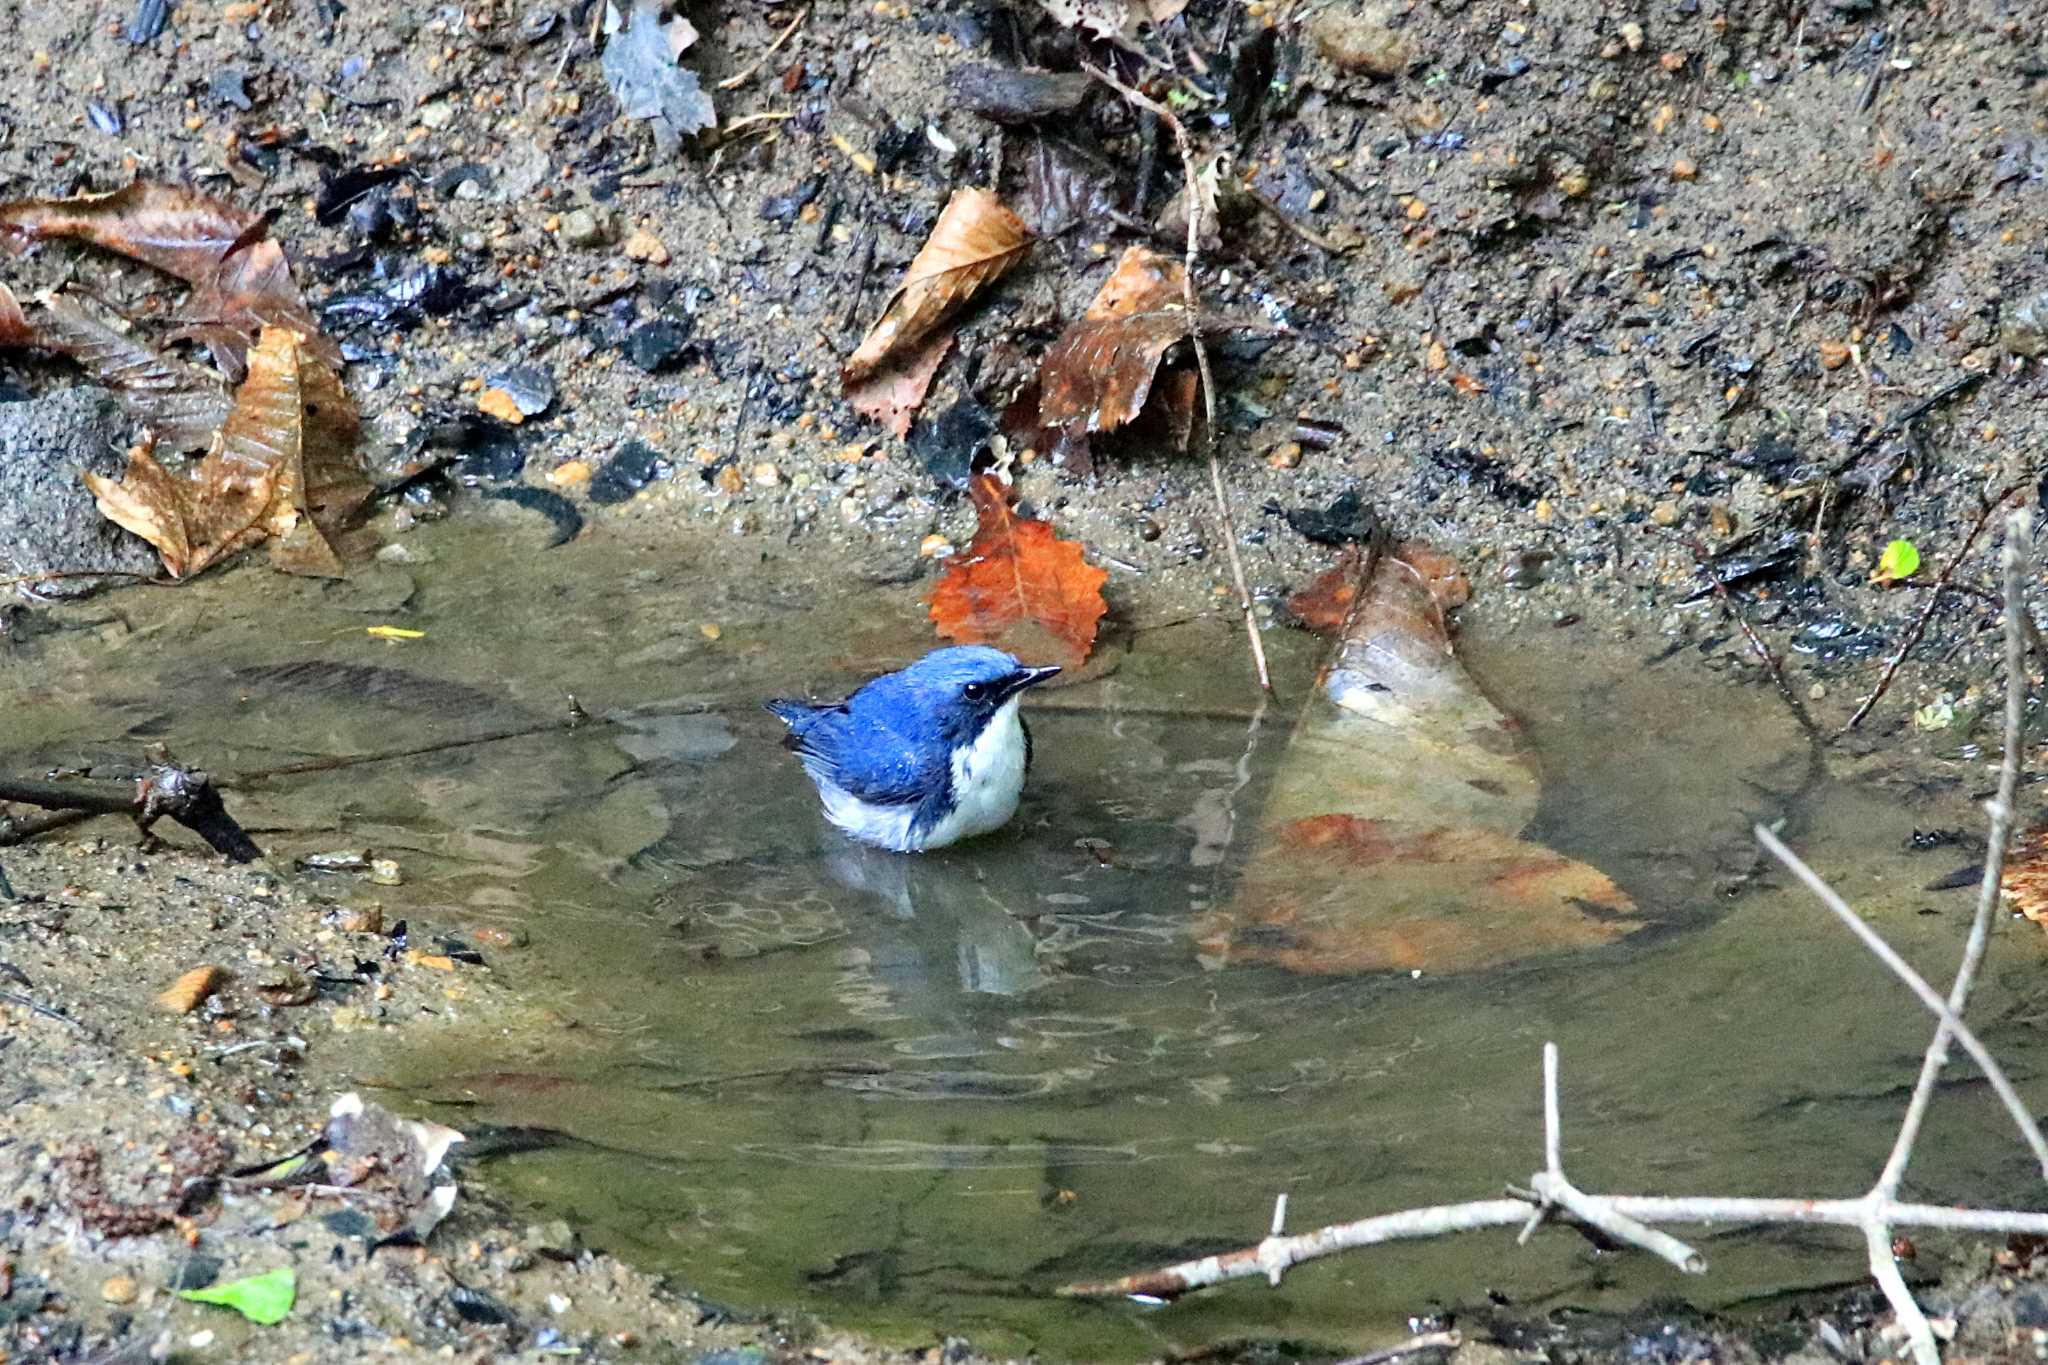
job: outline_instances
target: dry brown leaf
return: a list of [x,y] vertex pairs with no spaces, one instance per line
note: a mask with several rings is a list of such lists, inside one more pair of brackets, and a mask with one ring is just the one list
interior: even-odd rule
[[2005,901],[2016,911],[2036,924],[2048,926],[2048,826],[2037,826],[2014,837],[2011,851],[2003,868],[2000,891]]
[[1030,237],[1023,223],[990,191],[972,188],[955,191],[882,315],[844,367],[841,381],[849,389],[893,359],[906,355],[978,292],[1017,264],[1029,250]]
[[[1090,433],[1109,432],[1132,422],[1145,407],[1165,353],[1189,336],[1183,263],[1145,246],[1132,246],[1125,253],[1084,314],[1046,352],[1039,371],[1040,423],[1076,445]],[[1165,418],[1170,440],[1184,448],[1190,438],[1198,388],[1182,382],[1170,388]],[[1261,324],[1204,315],[1199,326],[1204,335],[1267,329]]]
[[29,323],[17,298],[9,287],[0,282],[0,349],[33,347],[38,344],[36,329]]
[[354,454],[360,423],[334,372],[304,350],[296,331],[267,327],[249,356],[250,370],[213,448],[190,479],[175,475],[158,463],[146,444],[130,452],[128,471],[120,483],[89,473],[85,477],[105,516],[155,545],[171,575],[182,578],[266,539],[273,540],[272,563],[285,571],[336,576],[343,570],[329,538],[360,506],[371,491]]
[[156,998],[157,1006],[175,1013],[189,1013],[217,991],[227,981],[227,973],[223,968],[210,964],[196,967],[181,975],[172,985]]
[[996,476],[985,474],[974,477],[969,489],[980,520],[975,540],[951,565],[931,595],[930,614],[940,635],[960,643],[995,643],[1022,657],[1053,658],[1069,669],[1079,667],[1091,653],[1100,621],[1108,608],[1101,591],[1108,572],[1087,563],[1080,544],[1059,539],[1049,521],[1020,517],[1011,502],[1009,488]]
[[44,294],[30,326],[35,335],[28,344],[68,356],[115,393],[126,409],[149,429],[158,442],[179,450],[205,449],[220,428],[232,406],[228,392],[213,373],[154,351],[97,317],[72,298]]
[[951,330],[938,330],[930,334],[915,348],[894,358],[859,381],[847,387],[844,395],[859,414],[882,422],[897,438],[907,437],[914,415],[922,404],[932,382],[955,338]]
[[238,383],[245,372],[245,353],[263,325],[286,326],[298,331],[321,361],[337,367],[343,362],[335,342],[321,334],[292,277],[280,246],[265,237],[266,219],[185,186],[141,179],[118,191],[57,200],[26,200],[0,205],[0,244],[19,254],[48,239],[69,236],[134,258],[188,282],[193,290],[180,314],[187,325],[180,334],[202,340],[230,380]]

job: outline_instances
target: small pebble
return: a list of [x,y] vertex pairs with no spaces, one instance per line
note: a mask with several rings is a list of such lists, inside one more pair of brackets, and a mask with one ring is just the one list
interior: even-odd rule
[[750,472],[751,482],[760,487],[776,487],[782,482],[782,477],[776,465],[768,462],[755,464]]
[[369,879],[374,885],[395,886],[403,884],[403,877],[397,860],[386,858],[373,858],[370,863],[370,872]]
[[476,928],[470,936],[479,947],[498,948],[515,948],[524,946],[530,941],[526,930],[515,926],[487,925]]
[[559,233],[562,240],[571,246],[587,248],[601,246],[611,239],[611,226],[600,214],[588,208],[577,208],[561,217]]
[[105,1280],[100,1287],[100,1294],[103,1300],[112,1304],[128,1304],[134,1302],[139,1294],[139,1287],[135,1278],[125,1275],[116,1275]]
[[659,237],[643,229],[635,229],[622,244],[622,253],[629,259],[658,266],[668,264],[671,259],[669,251]]

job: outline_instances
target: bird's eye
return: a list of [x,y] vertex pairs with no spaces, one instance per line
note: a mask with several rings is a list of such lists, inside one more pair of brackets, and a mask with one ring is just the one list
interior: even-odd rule
[[981,682],[969,682],[963,686],[963,696],[968,700],[974,702],[982,701],[988,694],[988,684]]

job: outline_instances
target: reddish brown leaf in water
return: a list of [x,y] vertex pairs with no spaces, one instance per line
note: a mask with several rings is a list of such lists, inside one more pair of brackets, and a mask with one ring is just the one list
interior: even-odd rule
[[266,328],[249,356],[250,372],[212,449],[190,478],[172,473],[155,459],[147,443],[130,452],[129,468],[120,483],[89,473],[85,477],[105,516],[156,546],[170,574],[183,577],[266,539],[273,540],[272,563],[288,571],[338,576],[342,566],[328,539],[367,497],[370,490],[356,459],[359,419],[332,371],[304,349],[296,332],[285,328]]
[[1240,882],[1241,892],[1229,908],[1199,925],[1199,940],[1208,954],[1231,962],[1263,961],[1311,974],[1420,970],[1443,972],[1475,970],[1548,952],[1588,948],[1613,941],[1643,926],[1632,900],[1598,869],[1535,843],[1494,830],[1461,826],[1428,826],[1334,814],[1294,822],[1276,831]]
[[930,614],[940,636],[962,643],[991,643],[1031,660],[1051,658],[1071,669],[1084,663],[1092,649],[1099,623],[1107,608],[1101,590],[1108,572],[1087,563],[1079,543],[1058,539],[1050,522],[1019,516],[1001,479],[985,474],[974,477],[970,491],[981,522],[973,543],[948,569],[931,595]]
[[135,258],[189,283],[194,289],[181,312],[182,333],[205,342],[227,378],[238,382],[246,371],[245,353],[264,325],[286,326],[298,332],[319,360],[337,368],[342,362],[338,347],[321,333],[290,274],[282,249],[264,236],[264,218],[183,185],[139,180],[118,191],[59,200],[26,200],[0,205],[0,244],[19,254],[50,238],[71,237]]
[[2015,837],[2004,868],[2001,883],[2001,895],[2013,909],[2038,925],[2048,926],[2048,826],[2038,826]]
[[[1343,630],[1358,595],[1358,549],[1346,546],[1338,563],[1288,599],[1287,607],[1296,624],[1315,633],[1334,635]],[[1470,597],[1470,583],[1454,558],[1419,541],[1409,541],[1394,552],[1396,558],[1414,568],[1439,610],[1448,611],[1464,604]]]
[[905,357],[978,292],[1017,264],[1029,250],[1030,237],[1023,223],[990,190],[964,189],[954,193],[909,268],[903,282],[842,372],[842,383],[849,389],[891,361]]

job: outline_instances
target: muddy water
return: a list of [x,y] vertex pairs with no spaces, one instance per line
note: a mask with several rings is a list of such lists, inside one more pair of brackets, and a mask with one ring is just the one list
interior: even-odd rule
[[[1850,1194],[1877,1168],[1926,1028],[1903,994],[1783,878],[1752,876],[1749,823],[1784,819],[1793,841],[1930,974],[1952,964],[1968,895],[1917,890],[1961,858],[1904,851],[1912,829],[1967,824],[1984,769],[1966,757],[1827,778],[1771,694],[1725,681],[1709,660],[1594,628],[1467,626],[1473,671],[1524,720],[1547,777],[1537,837],[1612,874],[1653,925],[1618,947],[1469,976],[1317,979],[1257,967],[1205,971],[1186,932],[1191,915],[1221,895],[1314,663],[1309,641],[1275,634],[1283,706],[1254,711],[1228,619],[1163,624],[1108,644],[1099,666],[1031,712],[1039,759],[1020,819],[995,839],[917,859],[862,853],[828,834],[758,697],[807,688],[829,693],[927,646],[912,587],[820,593],[796,560],[585,541],[545,556],[514,553],[523,527],[430,528],[405,542],[427,560],[323,586],[243,571],[178,591],[113,598],[125,620],[50,637],[5,665],[22,722],[8,760],[65,762],[159,738],[223,771],[275,768],[331,755],[439,745],[560,722],[574,693],[592,723],[252,785],[237,806],[278,858],[368,846],[401,862],[404,886],[332,879],[338,900],[379,899],[421,942],[516,926],[530,941],[485,957],[535,1007],[509,1020],[464,1011],[364,1038],[358,1073],[391,1103],[473,1130],[547,1129],[542,1149],[492,1159],[478,1176],[507,1198],[727,1305],[806,1311],[910,1341],[943,1332],[1056,1359],[1118,1359],[1242,1337],[1355,1346],[1397,1334],[1408,1314],[1500,1293],[1527,1309],[1624,1304],[1667,1292],[1724,1305],[1857,1274],[1850,1245],[1810,1234],[1706,1235],[1711,1275],[1682,1283],[1659,1263],[1597,1254],[1563,1231],[1516,1250],[1506,1232],[1368,1253],[1158,1308],[1053,1300],[1046,1289],[1254,1241],[1284,1190],[1294,1227],[1493,1193],[1540,1162],[1538,1054],[1545,1038],[1563,1049],[1567,1168],[1588,1188],[1667,1193]],[[2016,1197],[2027,1165],[1981,1086],[1946,1091],[1916,1169],[1916,1192],[1936,1200]],[[2006,934],[1981,1008],[1987,1039],[2021,1078],[2039,1070],[2034,943]],[[367,635],[379,623],[425,632],[400,644]]]

